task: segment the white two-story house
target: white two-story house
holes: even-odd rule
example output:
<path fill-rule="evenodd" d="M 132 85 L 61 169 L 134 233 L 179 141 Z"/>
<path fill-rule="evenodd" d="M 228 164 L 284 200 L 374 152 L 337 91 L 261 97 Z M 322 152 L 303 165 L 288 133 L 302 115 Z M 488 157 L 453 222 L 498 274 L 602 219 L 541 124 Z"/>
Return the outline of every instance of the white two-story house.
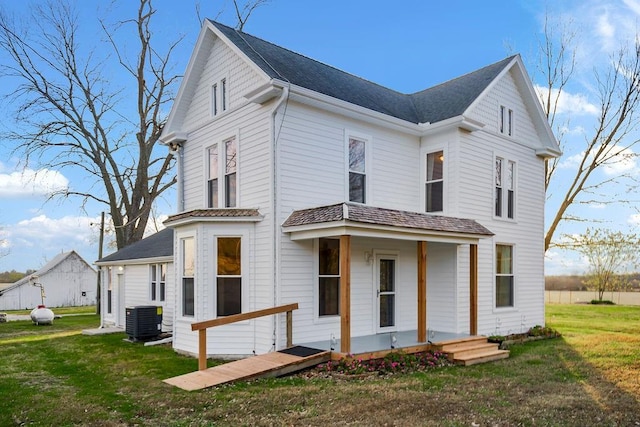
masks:
<path fill-rule="evenodd" d="M 178 199 L 176 212 L 165 224 L 174 231 L 171 283 L 174 346 L 179 352 L 198 353 L 198 333 L 191 331 L 191 323 L 296 302 L 300 308 L 293 312 L 293 342 L 298 343 L 332 341 L 343 354 L 351 352 L 353 338 L 411 331 L 417 342 L 426 342 L 431 332 L 463 335 L 515 333 L 544 322 L 544 247 L 545 160 L 561 154 L 519 55 L 514 56 L 418 93 L 404 95 L 218 23 L 205 21 L 161 139 L 178 157 Z M 286 346 L 285 319 L 280 316 L 271 316 L 208 329 L 206 350 L 208 355 L 246 355 L 263 353 Z"/>

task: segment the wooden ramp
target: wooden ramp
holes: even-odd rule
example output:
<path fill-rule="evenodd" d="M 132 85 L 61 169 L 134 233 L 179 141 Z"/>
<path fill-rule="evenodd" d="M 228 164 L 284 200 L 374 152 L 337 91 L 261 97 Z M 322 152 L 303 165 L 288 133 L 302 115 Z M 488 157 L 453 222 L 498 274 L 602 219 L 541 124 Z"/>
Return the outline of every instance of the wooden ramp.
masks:
<path fill-rule="evenodd" d="M 198 390 L 236 381 L 279 376 L 298 371 L 329 360 L 331 351 L 313 349 L 308 347 L 295 346 L 288 349 L 247 358 L 227 363 L 217 366 L 167 379 L 163 381 L 188 391 Z"/>

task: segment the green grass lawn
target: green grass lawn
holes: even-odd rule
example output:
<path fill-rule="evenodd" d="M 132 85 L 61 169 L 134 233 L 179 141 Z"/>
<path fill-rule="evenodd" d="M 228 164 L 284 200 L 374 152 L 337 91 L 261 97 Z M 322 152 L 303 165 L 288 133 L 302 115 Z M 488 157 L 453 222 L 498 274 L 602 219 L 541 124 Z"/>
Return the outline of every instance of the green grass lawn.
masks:
<path fill-rule="evenodd" d="M 632 426 L 640 424 L 640 307 L 549 305 L 547 309 L 548 324 L 561 332 L 564 337 L 513 346 L 510 358 L 499 362 L 468 367 L 447 367 L 425 372 L 354 381 L 325 378 L 306 374 L 225 386 L 196 392 L 186 392 L 163 383 L 163 379 L 197 369 L 197 360 L 177 354 L 167 345 L 148 347 L 123 341 L 124 334 L 82 336 L 77 331 L 99 325 L 96 315 L 69 316 L 58 319 L 50 326 L 35 326 L 26 321 L 0 325 L 0 425 L 194 426 L 215 425 L 411 425 L 468 426 L 473 425 L 615 425 Z"/>

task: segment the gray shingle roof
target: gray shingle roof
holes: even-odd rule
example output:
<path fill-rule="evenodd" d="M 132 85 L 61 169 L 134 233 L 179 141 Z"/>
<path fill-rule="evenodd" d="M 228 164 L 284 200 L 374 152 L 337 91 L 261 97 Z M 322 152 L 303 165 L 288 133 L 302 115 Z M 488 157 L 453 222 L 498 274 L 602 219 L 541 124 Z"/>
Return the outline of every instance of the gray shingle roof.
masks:
<path fill-rule="evenodd" d="M 389 209 L 350 203 L 342 203 L 333 205 L 294 211 L 283 224 L 283 228 L 290 227 L 344 221 L 416 229 L 430 231 L 491 236 L 492 232 L 474 220 L 421 213 Z"/>
<path fill-rule="evenodd" d="M 173 256 L 173 228 L 166 228 L 158 232 L 149 236 L 99 260 L 97 262 L 102 263 L 106 262 L 163 257 Z"/>
<path fill-rule="evenodd" d="M 353 75 L 237 30 L 216 22 L 210 22 L 271 78 L 283 80 L 292 84 L 413 123 L 433 123 L 449 118 L 461 115 L 466 109 L 482 92 L 493 79 L 510 63 L 513 56 L 453 80 L 414 94 L 403 94 Z"/>
<path fill-rule="evenodd" d="M 169 218 L 164 223 L 173 222 L 181 219 L 192 218 L 260 218 L 261 215 L 257 209 L 226 208 L 225 209 L 211 208 L 206 209 L 198 209 L 184 212 L 167 217 Z"/>

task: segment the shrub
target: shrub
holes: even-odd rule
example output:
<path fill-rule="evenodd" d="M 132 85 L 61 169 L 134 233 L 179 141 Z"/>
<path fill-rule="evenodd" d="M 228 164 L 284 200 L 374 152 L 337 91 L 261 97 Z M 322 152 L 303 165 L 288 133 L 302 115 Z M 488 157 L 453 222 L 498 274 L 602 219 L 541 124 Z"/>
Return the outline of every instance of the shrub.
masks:
<path fill-rule="evenodd" d="M 613 302 L 609 300 L 597 300 L 593 299 L 595 300 L 591 300 L 590 304 L 597 305 L 615 305 L 614 302 Z"/>
<path fill-rule="evenodd" d="M 550 327 L 544 327 L 540 325 L 537 325 L 529 329 L 528 334 L 529 336 L 538 337 L 556 337 L 560 336 L 560 333 Z"/>

